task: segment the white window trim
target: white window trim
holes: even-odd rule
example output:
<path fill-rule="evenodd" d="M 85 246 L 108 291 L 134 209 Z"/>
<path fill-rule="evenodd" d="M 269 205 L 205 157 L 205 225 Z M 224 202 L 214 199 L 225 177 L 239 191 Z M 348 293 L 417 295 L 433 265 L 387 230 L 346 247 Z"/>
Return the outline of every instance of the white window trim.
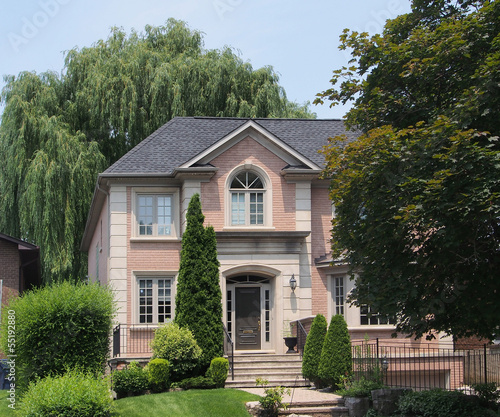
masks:
<path fill-rule="evenodd" d="M 177 241 L 181 239 L 180 230 L 180 193 L 178 188 L 156 187 L 133 187 L 131 195 L 131 241 L 158 241 L 173 240 Z M 138 195 L 172 195 L 172 223 L 171 234 L 166 236 L 148 235 L 139 235 L 139 225 L 137 220 L 138 206 Z"/>
<path fill-rule="evenodd" d="M 178 271 L 136 271 L 132 273 L 133 278 L 132 299 L 132 321 L 136 328 L 143 326 L 148 328 L 162 325 L 163 323 L 154 322 L 152 323 L 140 323 L 139 298 L 139 280 L 144 279 L 151 279 L 155 280 L 162 279 L 172 279 L 171 294 L 171 303 L 172 313 L 171 321 L 173 321 L 175 317 L 175 301 L 177 286 Z M 157 312 L 153 309 L 153 317 L 157 316 Z"/>
<path fill-rule="evenodd" d="M 224 230 L 230 231 L 247 230 L 263 231 L 274 230 L 273 224 L 272 211 L 273 198 L 271 182 L 269 177 L 263 168 L 248 162 L 236 167 L 227 174 L 225 185 L 225 199 L 224 209 L 225 215 Z M 231 211 L 232 207 L 231 203 L 232 199 L 231 184 L 234 177 L 242 171 L 253 171 L 259 176 L 263 184 L 263 188 L 261 191 L 263 192 L 264 216 L 264 224 L 250 225 L 251 224 L 239 225 L 233 225 L 232 222 Z M 255 190 L 255 192 L 260 192 L 260 190 Z"/>

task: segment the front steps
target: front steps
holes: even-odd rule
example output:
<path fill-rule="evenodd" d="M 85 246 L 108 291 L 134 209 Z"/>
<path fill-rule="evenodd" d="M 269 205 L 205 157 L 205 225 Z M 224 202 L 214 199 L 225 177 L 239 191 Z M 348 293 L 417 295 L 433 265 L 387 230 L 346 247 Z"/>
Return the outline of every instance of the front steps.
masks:
<path fill-rule="evenodd" d="M 325 416 L 332 417 L 348 417 L 349 415 L 348 409 L 344 405 L 344 401 L 341 397 L 337 399 L 327 400 L 291 402 L 286 410 L 280 410 L 278 415 L 283 416 L 296 415 L 300 416 L 305 415 L 313 417 L 321 417 Z"/>
<path fill-rule="evenodd" d="M 301 372 L 302 362 L 299 354 L 238 354 L 234 356 L 234 380 L 231 379 L 231 370 L 224 386 L 231 388 L 256 388 L 256 379 L 260 378 L 268 381 L 268 386 L 276 386 L 297 387 L 310 386 L 309 381 L 303 378 Z"/>

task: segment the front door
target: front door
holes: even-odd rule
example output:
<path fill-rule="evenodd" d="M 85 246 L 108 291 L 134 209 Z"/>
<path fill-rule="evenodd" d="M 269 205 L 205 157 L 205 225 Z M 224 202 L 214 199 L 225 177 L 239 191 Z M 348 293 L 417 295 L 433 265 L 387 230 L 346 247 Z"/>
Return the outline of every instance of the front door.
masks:
<path fill-rule="evenodd" d="M 235 287 L 235 314 L 236 336 L 236 349 L 241 350 L 261 350 L 261 300 L 260 287 Z"/>

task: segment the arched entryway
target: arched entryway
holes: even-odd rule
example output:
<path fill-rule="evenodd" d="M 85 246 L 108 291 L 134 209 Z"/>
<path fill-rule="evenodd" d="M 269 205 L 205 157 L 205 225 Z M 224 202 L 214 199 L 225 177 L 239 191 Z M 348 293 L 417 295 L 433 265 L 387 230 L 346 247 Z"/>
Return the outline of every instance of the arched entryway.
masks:
<path fill-rule="evenodd" d="M 273 285 L 272 278 L 268 276 L 255 274 L 238 274 L 226 278 L 226 326 L 235 344 L 236 351 L 251 351 L 268 350 L 272 348 L 273 340 Z"/>

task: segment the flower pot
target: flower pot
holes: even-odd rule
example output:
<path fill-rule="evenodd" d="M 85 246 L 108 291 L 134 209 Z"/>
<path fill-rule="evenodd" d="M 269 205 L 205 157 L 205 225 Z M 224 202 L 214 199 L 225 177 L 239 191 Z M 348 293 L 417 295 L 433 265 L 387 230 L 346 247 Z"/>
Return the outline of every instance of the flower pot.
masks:
<path fill-rule="evenodd" d="M 297 344 L 297 337 L 284 337 L 284 342 L 288 349 L 287 354 L 292 353 L 296 353 L 295 349 L 294 349 Z"/>

